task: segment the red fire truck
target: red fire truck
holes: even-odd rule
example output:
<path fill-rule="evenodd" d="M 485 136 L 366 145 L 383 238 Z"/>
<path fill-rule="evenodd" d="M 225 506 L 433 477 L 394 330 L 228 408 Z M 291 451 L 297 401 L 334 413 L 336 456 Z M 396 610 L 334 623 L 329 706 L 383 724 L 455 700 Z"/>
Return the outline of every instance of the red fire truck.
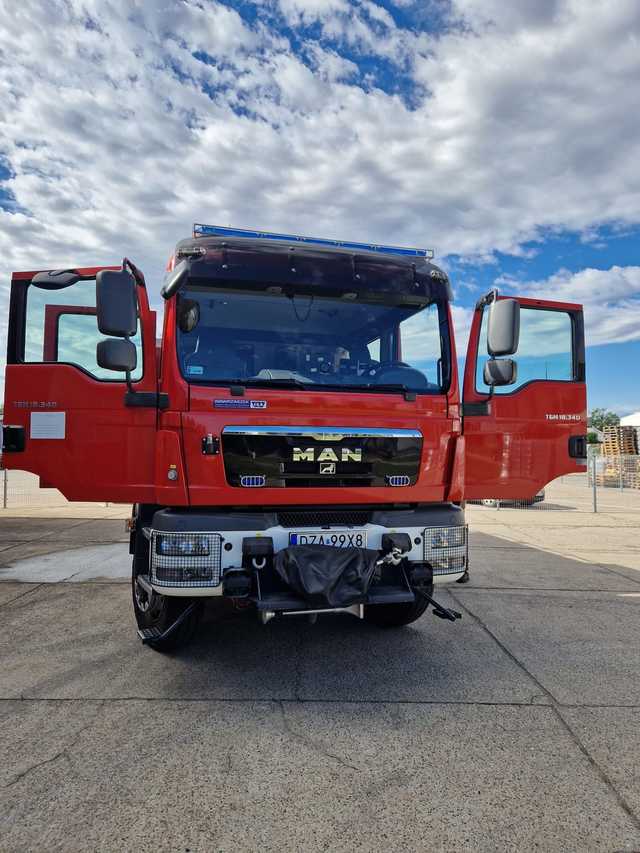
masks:
<path fill-rule="evenodd" d="M 18 272 L 12 277 L 3 433 L 3 465 L 39 474 L 41 484 L 58 488 L 70 501 L 132 502 L 131 539 L 133 604 L 141 640 L 162 651 L 190 637 L 207 596 L 254 608 L 265 622 L 277 615 L 346 611 L 378 626 L 408 625 L 431 606 L 434 614 L 453 621 L 460 615 L 433 600 L 433 586 L 469 578 L 465 500 L 531 498 L 547 483 L 562 474 L 584 471 L 586 406 L 583 318 L 581 305 L 500 296 L 495 290 L 480 299 L 474 311 L 462 381 L 454 343 L 450 281 L 425 250 L 332 241 L 196 225 L 192 237 L 178 242 L 162 288 L 164 319 L 160 343 L 143 273 L 125 258 L 121 266 Z"/>

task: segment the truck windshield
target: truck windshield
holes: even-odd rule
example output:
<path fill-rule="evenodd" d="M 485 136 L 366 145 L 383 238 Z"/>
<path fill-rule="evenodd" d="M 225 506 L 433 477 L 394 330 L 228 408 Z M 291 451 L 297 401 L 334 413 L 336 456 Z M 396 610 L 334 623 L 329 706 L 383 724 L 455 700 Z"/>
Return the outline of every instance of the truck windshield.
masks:
<path fill-rule="evenodd" d="M 213 384 L 281 385 L 294 388 L 321 387 L 336 390 L 407 390 L 422 393 L 441 393 L 449 384 L 449 339 L 446 305 L 434 303 L 427 306 L 395 305 L 361 302 L 356 298 L 274 294 L 187 288 L 178 295 L 178 354 L 183 375 L 190 382 Z"/>

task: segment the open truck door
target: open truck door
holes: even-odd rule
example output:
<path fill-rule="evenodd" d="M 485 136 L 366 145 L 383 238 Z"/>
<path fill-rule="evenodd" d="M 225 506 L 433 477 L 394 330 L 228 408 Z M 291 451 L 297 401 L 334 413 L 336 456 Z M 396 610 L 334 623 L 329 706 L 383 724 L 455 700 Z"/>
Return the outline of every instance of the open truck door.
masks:
<path fill-rule="evenodd" d="M 457 454 L 453 488 L 467 500 L 490 498 L 520 500 L 532 498 L 545 485 L 561 475 L 585 471 L 587 423 L 583 313 L 580 305 L 523 298 L 505 298 L 492 292 L 478 302 L 473 318 L 465 367 L 463 398 L 463 436 Z"/>
<path fill-rule="evenodd" d="M 75 270 L 18 272 L 12 275 L 4 407 L 3 466 L 39 474 L 42 485 L 56 487 L 70 500 L 129 502 L 153 500 L 156 421 L 158 406 L 154 311 L 150 311 L 143 275 L 129 262 L 122 268 L 84 268 Z"/>

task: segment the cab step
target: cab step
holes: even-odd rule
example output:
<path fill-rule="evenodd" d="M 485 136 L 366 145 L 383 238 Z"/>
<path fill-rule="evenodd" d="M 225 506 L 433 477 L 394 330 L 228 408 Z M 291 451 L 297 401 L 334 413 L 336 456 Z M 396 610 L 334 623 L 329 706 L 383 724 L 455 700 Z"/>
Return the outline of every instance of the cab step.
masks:
<path fill-rule="evenodd" d="M 166 630 L 162 633 L 156 626 L 148 627 L 138 628 L 137 632 L 139 637 L 144 645 L 152 645 L 164 642 L 182 625 L 201 604 L 197 601 L 190 604 Z"/>
<path fill-rule="evenodd" d="M 138 628 L 137 633 L 143 644 L 148 644 L 152 642 L 161 638 L 163 634 L 156 626 L 152 627 Z"/>

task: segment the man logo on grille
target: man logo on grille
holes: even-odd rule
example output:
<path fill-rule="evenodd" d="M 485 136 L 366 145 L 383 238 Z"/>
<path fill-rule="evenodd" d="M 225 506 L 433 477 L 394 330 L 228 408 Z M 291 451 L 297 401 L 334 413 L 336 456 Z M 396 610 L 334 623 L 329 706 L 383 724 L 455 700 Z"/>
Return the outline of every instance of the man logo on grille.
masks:
<path fill-rule="evenodd" d="M 316 461 L 320 463 L 329 462 L 335 463 L 340 461 L 362 463 L 362 449 L 345 447 L 335 450 L 331 447 L 327 447 L 318 449 L 314 447 L 305 448 L 293 447 L 292 462 L 312 462 Z"/>
<path fill-rule="evenodd" d="M 336 472 L 336 464 L 332 462 L 326 463 L 320 463 L 319 472 L 322 475 L 334 475 Z"/>

